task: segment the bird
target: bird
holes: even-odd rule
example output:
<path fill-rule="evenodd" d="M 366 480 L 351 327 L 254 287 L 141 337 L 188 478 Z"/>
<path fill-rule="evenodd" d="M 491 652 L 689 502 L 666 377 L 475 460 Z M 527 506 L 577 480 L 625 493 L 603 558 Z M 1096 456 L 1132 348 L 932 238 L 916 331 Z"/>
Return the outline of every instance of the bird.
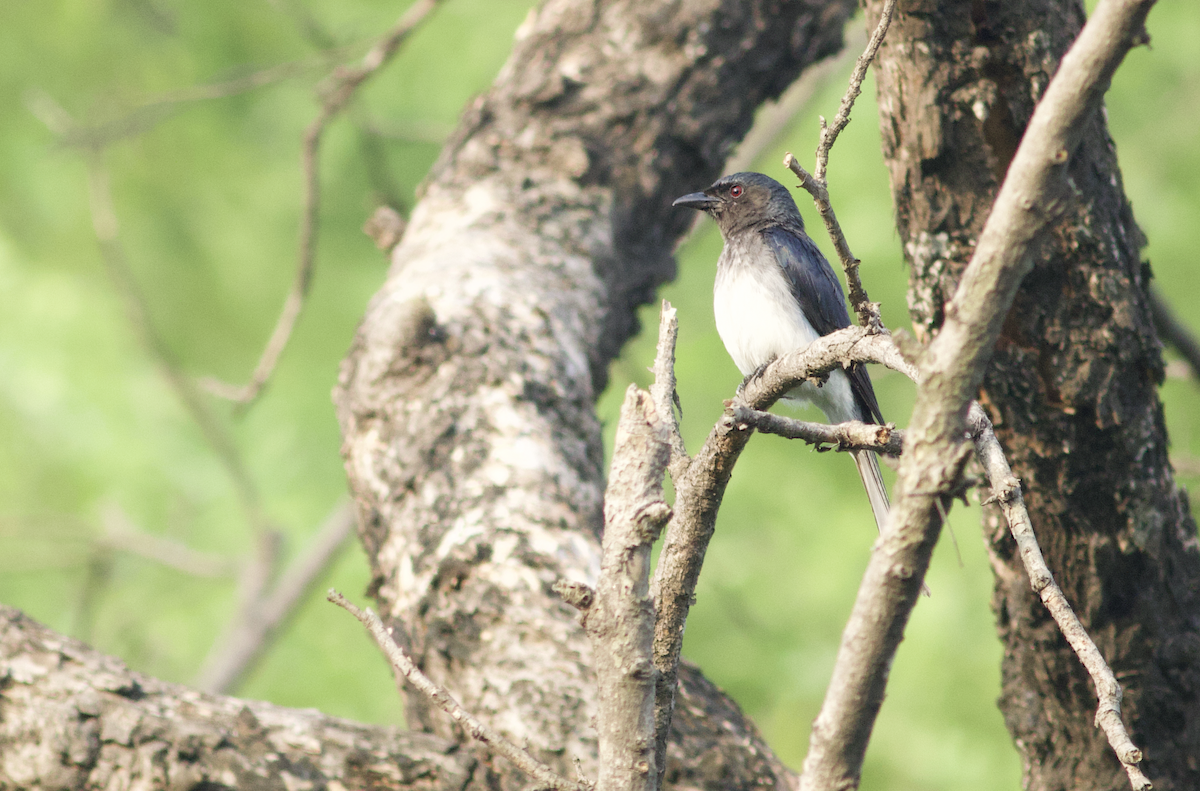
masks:
<path fill-rule="evenodd" d="M 786 187 L 762 173 L 741 172 L 723 177 L 704 190 L 677 198 L 672 205 L 704 211 L 716 221 L 724 241 L 714 285 L 714 310 L 717 330 L 729 354 L 744 377 L 751 375 L 778 356 L 807 347 L 815 339 L 851 325 L 842 288 L 829 263 L 807 233 L 793 197 Z M 821 387 L 805 381 L 783 397 L 792 404 L 815 404 L 833 424 L 854 420 L 883 425 L 882 415 L 866 367 L 857 363 L 844 370 L 835 369 Z M 869 450 L 850 450 L 864 485 L 878 530 L 885 531 L 890 504 L 875 452 Z"/>

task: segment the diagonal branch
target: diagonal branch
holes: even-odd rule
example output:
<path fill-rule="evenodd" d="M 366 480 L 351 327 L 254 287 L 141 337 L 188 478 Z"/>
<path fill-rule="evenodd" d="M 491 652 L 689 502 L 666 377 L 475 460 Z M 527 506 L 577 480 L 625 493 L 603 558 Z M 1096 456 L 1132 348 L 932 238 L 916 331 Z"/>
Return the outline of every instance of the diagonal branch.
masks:
<path fill-rule="evenodd" d="M 1156 288 L 1150 288 L 1149 293 L 1149 302 L 1155 326 L 1160 336 L 1177 350 L 1187 362 L 1193 378 L 1200 378 L 1200 342 L 1192 331 L 1181 321 Z"/>
<path fill-rule="evenodd" d="M 1125 769 L 1135 791 L 1145 791 L 1152 786 L 1139 767 L 1142 755 L 1129 736 L 1120 717 L 1122 690 L 1111 669 L 1071 607 L 1047 566 L 1035 536 L 1029 515 L 1024 504 L 1020 481 L 1013 475 L 988 417 L 978 403 L 972 403 L 968 416 L 976 455 L 988 476 L 994 501 L 1001 507 L 1015 540 L 1033 590 L 1042 601 L 1092 679 L 1098 698 L 1098 709 L 1094 723 L 1103 729 L 1115 753 Z"/>
<path fill-rule="evenodd" d="M 328 600 L 349 612 L 365 626 L 394 669 L 411 684 L 448 714 L 474 738 L 486 744 L 536 780 L 540 787 L 563 791 L 588 791 L 583 785 L 560 777 L 549 768 L 484 724 L 464 709 L 445 689 L 438 685 L 422 672 L 396 643 L 377 615 L 369 608 L 362 610 L 350 602 L 336 590 L 330 589 L 327 595 Z"/>
<path fill-rule="evenodd" d="M 1064 59 L 1032 117 L 958 289 L 948 306 L 943 326 L 922 357 L 917 400 L 900 469 L 891 529 L 878 540 L 843 637 L 834 673 L 813 731 L 800 785 L 801 791 L 857 785 L 866 746 L 883 698 L 889 668 L 918 595 L 919 587 L 944 520 L 945 500 L 954 493 L 972 448 L 965 442 L 967 410 L 981 380 L 1003 321 L 1022 278 L 1032 266 L 1033 246 L 1053 215 L 1064 186 L 1065 167 L 1091 113 L 1096 112 L 1113 72 L 1131 46 L 1145 39 L 1143 24 L 1153 0 L 1103 0 Z"/>
<path fill-rule="evenodd" d="M 268 580 L 259 580 L 244 591 L 239 612 L 212 646 L 194 682 L 196 686 L 208 692 L 223 693 L 233 689 L 266 649 L 333 561 L 352 533 L 355 523 L 354 511 L 350 504 L 342 503 L 333 510 L 304 549 L 283 572 L 272 587 L 267 587 Z"/>
<path fill-rule="evenodd" d="M 417 0 L 396 23 L 366 54 L 357 67 L 338 67 L 319 90 L 322 102 L 321 110 L 305 132 L 302 148 L 302 168 L 304 176 L 304 206 L 301 220 L 298 258 L 293 282 L 273 331 L 248 382 L 243 385 L 234 385 L 209 377 L 201 383 L 209 392 L 245 407 L 256 400 L 269 380 L 291 336 L 305 304 L 311 283 L 315 263 L 320 201 L 320 182 L 318 166 L 319 148 L 325 129 L 345 108 L 362 85 L 393 58 L 401 45 L 443 0 Z"/>

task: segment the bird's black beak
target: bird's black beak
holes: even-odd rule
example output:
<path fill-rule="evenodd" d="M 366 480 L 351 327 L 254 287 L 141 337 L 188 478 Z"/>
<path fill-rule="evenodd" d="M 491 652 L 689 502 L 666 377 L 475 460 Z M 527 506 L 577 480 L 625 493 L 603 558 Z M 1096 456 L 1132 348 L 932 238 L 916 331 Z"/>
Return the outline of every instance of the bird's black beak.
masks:
<path fill-rule="evenodd" d="M 718 198 L 710 196 L 702 192 L 697 192 L 680 197 L 673 202 L 672 206 L 682 206 L 705 211 L 709 210 L 719 205 L 720 201 Z"/>

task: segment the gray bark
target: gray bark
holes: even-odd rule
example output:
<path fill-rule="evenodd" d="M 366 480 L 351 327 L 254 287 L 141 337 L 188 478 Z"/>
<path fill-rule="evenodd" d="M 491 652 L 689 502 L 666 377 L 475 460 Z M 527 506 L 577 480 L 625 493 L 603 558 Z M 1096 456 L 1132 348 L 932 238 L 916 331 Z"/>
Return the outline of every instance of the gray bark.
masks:
<path fill-rule="evenodd" d="M 0 789 L 254 789 L 286 791 L 343 787 L 347 789 L 391 788 L 433 791 L 487 789 L 485 765 L 455 742 L 432 735 L 353 723 L 309 710 L 294 710 L 263 703 L 216 696 L 144 676 L 72 639 L 57 634 L 8 607 L 0 607 Z"/>

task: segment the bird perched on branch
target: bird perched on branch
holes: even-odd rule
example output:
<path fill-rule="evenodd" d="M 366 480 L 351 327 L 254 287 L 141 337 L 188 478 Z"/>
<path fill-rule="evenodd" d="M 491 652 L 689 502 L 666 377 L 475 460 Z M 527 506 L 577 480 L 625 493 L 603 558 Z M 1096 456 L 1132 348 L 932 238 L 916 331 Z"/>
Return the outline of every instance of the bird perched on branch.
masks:
<path fill-rule="evenodd" d="M 806 347 L 817 338 L 851 325 L 842 288 L 827 260 L 805 232 L 803 221 L 789 190 L 764 174 L 744 172 L 723 177 L 707 189 L 678 198 L 673 204 L 704 211 L 716 220 L 724 240 L 714 287 L 714 308 L 717 330 L 729 354 L 743 375 L 751 374 L 777 356 Z M 833 370 L 822 387 L 806 381 L 783 397 L 793 403 L 817 405 L 832 423 L 858 421 L 883 424 L 882 417 L 866 367 L 855 363 L 848 370 Z M 851 451 L 868 496 L 878 529 L 884 531 L 889 503 L 875 452 L 866 450 Z"/>

